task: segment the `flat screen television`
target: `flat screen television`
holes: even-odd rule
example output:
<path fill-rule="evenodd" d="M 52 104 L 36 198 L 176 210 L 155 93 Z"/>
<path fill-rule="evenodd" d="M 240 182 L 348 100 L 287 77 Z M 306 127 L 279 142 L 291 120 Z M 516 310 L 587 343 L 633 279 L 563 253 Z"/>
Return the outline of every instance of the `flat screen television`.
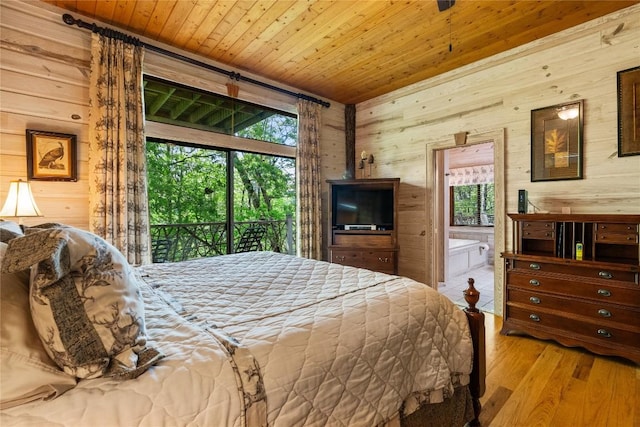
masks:
<path fill-rule="evenodd" d="M 345 229 L 345 226 L 360 225 L 375 225 L 377 230 L 393 230 L 394 196 L 393 189 L 369 188 L 360 186 L 356 187 L 344 186 L 335 186 L 332 191 L 332 208 L 333 222 L 332 226 L 337 229 Z"/>

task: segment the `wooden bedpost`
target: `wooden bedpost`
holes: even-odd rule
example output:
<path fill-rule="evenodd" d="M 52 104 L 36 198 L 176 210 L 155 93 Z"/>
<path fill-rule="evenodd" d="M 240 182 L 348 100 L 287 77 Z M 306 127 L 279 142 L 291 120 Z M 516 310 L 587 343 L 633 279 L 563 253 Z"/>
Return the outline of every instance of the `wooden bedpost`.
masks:
<path fill-rule="evenodd" d="M 474 287 L 475 280 L 469 277 L 468 282 L 469 288 L 463 291 L 465 300 L 469 306 L 464 309 L 468 320 L 473 343 L 473 368 L 470 380 L 470 390 L 473 401 L 475 419 L 469 423 L 472 426 L 479 426 L 479 416 L 481 408 L 480 399 L 484 394 L 485 390 L 486 364 L 485 332 L 484 315 L 480 310 L 475 307 L 479 300 L 480 294 Z"/>

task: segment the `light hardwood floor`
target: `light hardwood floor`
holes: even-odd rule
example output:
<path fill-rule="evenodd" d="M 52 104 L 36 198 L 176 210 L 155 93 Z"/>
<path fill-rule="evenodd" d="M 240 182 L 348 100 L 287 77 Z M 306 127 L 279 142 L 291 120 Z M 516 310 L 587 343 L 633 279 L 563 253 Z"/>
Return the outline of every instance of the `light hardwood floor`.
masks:
<path fill-rule="evenodd" d="M 481 401 L 483 406 L 480 421 L 483 427 L 547 426 L 554 427 L 640 427 L 640 367 L 624 359 L 598 356 L 581 349 L 563 347 L 551 341 L 545 341 L 523 336 L 504 336 L 499 334 L 503 318 L 486 313 L 487 369 L 486 391 Z"/>

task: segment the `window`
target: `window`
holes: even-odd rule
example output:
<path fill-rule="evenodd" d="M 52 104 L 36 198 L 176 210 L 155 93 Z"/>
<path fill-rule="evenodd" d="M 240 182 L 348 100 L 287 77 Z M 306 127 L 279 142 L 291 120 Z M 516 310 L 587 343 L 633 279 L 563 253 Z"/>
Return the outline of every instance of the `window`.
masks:
<path fill-rule="evenodd" d="M 450 187 L 450 224 L 453 226 L 493 226 L 495 205 L 494 198 L 494 183 L 486 183 L 484 184 L 460 185 Z"/>
<path fill-rule="evenodd" d="M 148 139 L 146 145 L 150 219 L 151 224 L 180 224 L 218 222 L 226 222 L 226 195 L 228 154 L 224 151 L 211 149 L 186 146 L 159 140 Z"/>
<path fill-rule="evenodd" d="M 185 143 L 154 138 L 147 138 L 147 169 L 153 262 L 175 261 L 249 250 L 271 250 L 281 252 L 295 253 L 293 227 L 296 208 L 295 177 L 295 147 L 297 140 L 297 118 L 293 115 L 218 95 L 187 88 L 170 82 L 145 77 L 145 108 L 146 120 L 206 131 L 202 144 Z M 277 152 L 285 152 L 285 156 L 261 152 L 264 142 L 285 145 Z M 229 148 L 229 137 L 219 134 L 232 135 L 242 149 Z M 226 144 L 215 145 L 220 138 L 225 138 Z"/>
<path fill-rule="evenodd" d="M 295 146 L 297 142 L 297 119 L 295 115 L 233 98 L 188 87 L 145 75 L 144 82 L 145 120 L 218 133 L 290 146 Z"/>

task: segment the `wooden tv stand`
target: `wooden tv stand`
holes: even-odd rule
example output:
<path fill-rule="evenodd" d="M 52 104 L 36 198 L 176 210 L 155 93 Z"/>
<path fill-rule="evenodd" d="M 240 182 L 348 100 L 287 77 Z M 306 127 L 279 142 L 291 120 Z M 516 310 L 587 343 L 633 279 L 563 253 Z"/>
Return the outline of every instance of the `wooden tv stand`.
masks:
<path fill-rule="evenodd" d="M 329 221 L 331 228 L 331 240 L 329 245 L 330 257 L 331 262 L 392 274 L 398 274 L 397 261 L 397 213 L 399 178 L 385 179 L 327 180 L 330 185 L 329 194 Z M 388 189 L 393 191 L 393 206 L 388 207 L 393 210 L 393 223 L 389 229 L 381 230 L 346 230 L 336 226 L 333 198 L 338 185 L 342 188 L 367 189 Z"/>

